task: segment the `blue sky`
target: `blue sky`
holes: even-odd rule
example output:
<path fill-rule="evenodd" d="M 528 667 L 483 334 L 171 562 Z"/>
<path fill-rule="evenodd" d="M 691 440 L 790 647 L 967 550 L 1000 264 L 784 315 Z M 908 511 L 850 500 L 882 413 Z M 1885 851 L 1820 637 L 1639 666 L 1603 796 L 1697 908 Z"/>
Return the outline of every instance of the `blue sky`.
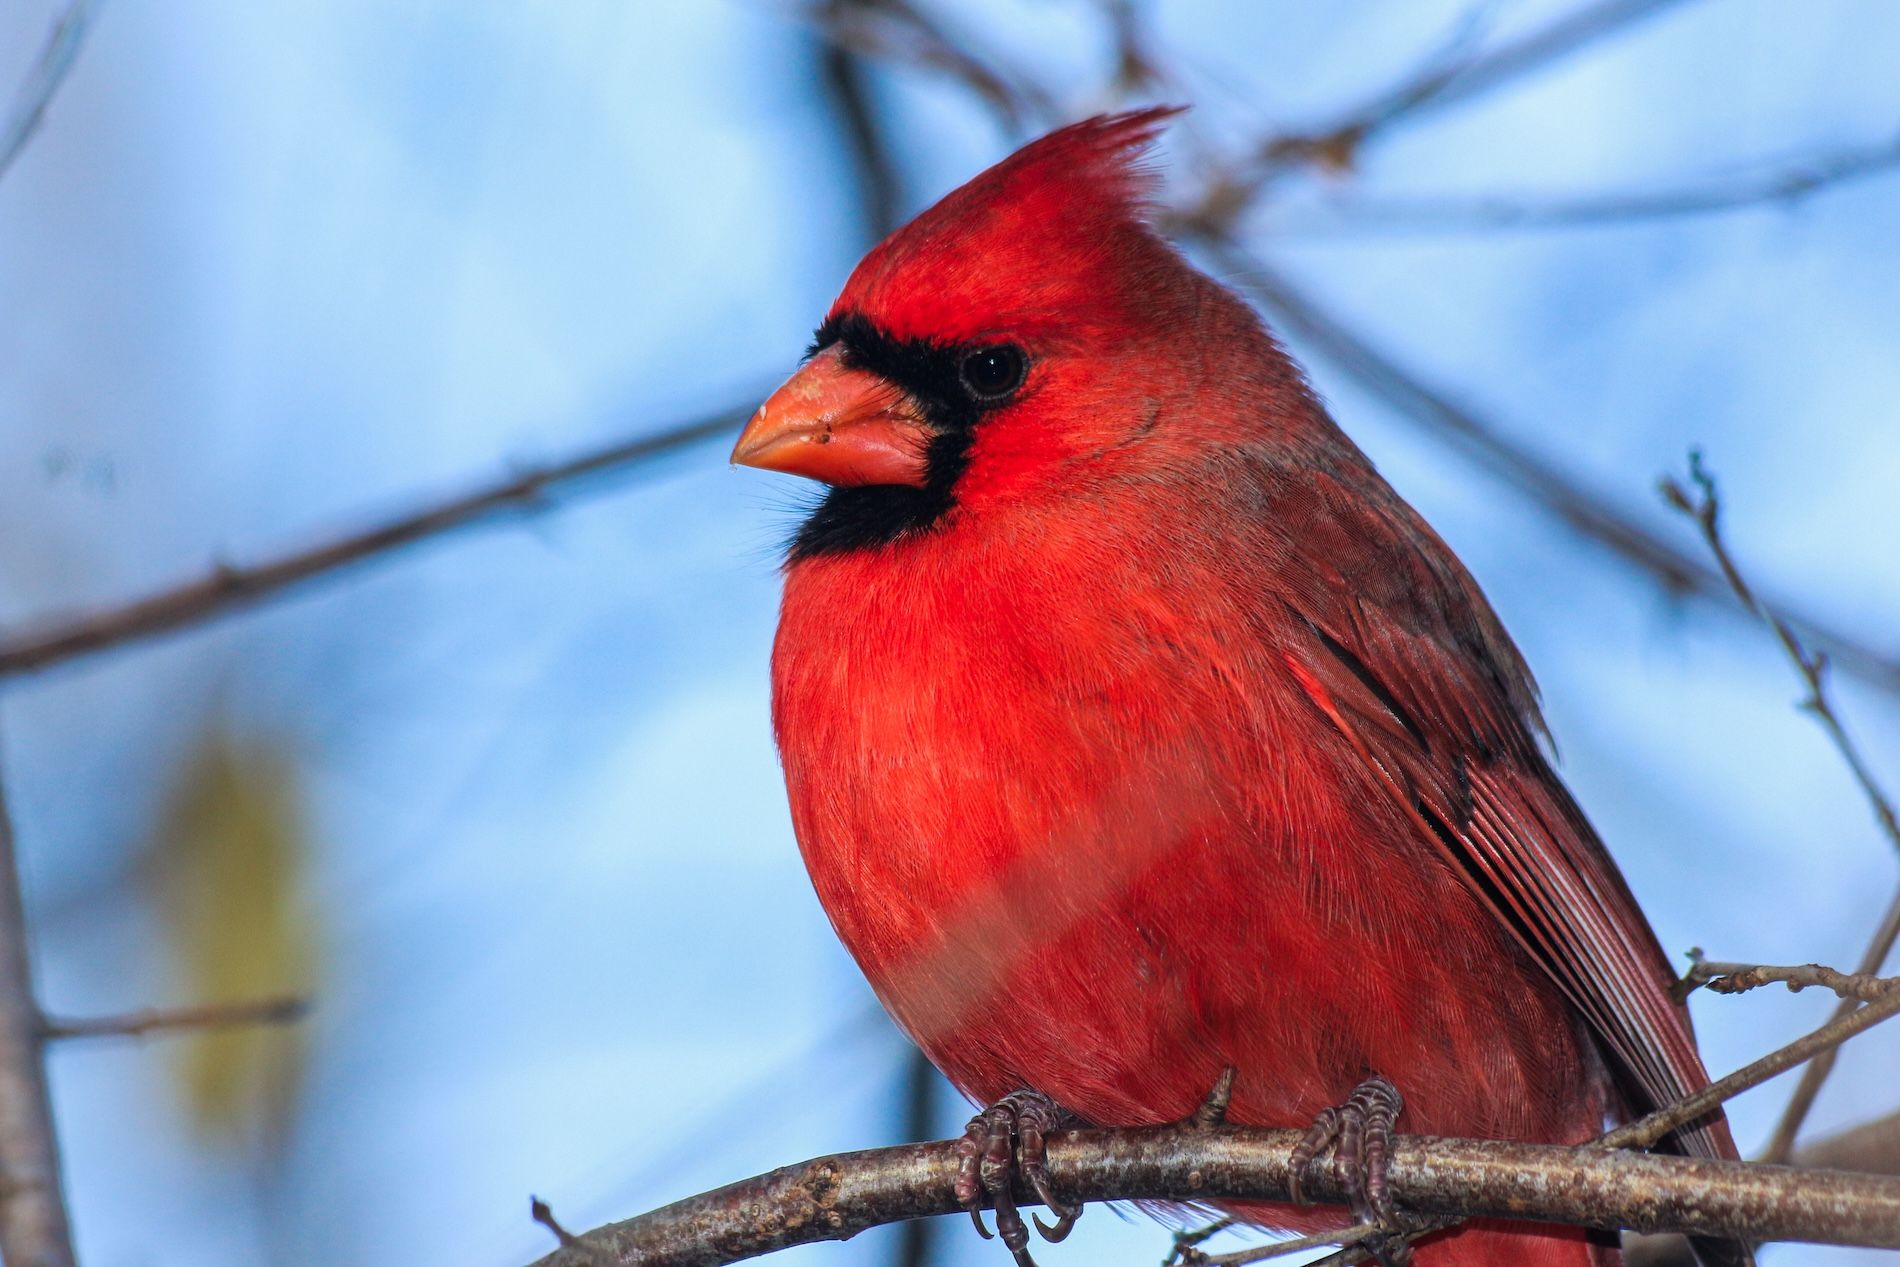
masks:
<path fill-rule="evenodd" d="M 208 720 L 298 755 L 327 951 L 304 1093 L 281 1156 L 207 1148 L 193 1136 L 161 1041 L 61 1049 L 53 1070 L 81 1251 L 89 1264 L 523 1263 L 548 1246 L 525 1212 L 530 1191 L 583 1227 L 797 1158 L 897 1139 L 902 1051 L 815 906 L 791 841 L 765 714 L 777 551 L 803 495 L 703 445 L 521 525 L 464 534 L 226 622 L 7 685 L 0 720 L 48 1006 L 73 1014 L 184 1000 L 132 863 Z M 809 31 L 768 2 L 506 5 L 430 0 L 251 6 L 112 0 L 33 146 L 0 188 L 0 627 L 124 597 L 227 558 L 254 559 L 492 474 L 756 397 L 789 369 L 865 241 Z M 1550 73 L 1442 115 L 1377 147 L 1351 181 L 1297 183 L 1257 221 L 1255 240 L 1284 270 L 1524 443 L 1687 543 L 1651 489 L 1699 443 L 1724 481 L 1732 545 L 1766 585 L 1897 649 L 1900 427 L 1898 180 L 1873 180 L 1789 206 L 1595 229 L 1484 235 L 1321 233 L 1330 197 L 1633 187 L 1892 135 L 1900 10 L 1882 0 L 1692 0 Z M 1851 962 L 1900 875 L 1836 757 L 1792 706 L 1798 687 L 1760 631 L 1674 603 L 1313 360 L 1334 413 L 1472 566 L 1538 671 L 1567 772 L 1670 947 L 1767 962 Z M 1216 143 L 1307 120 L 1410 67 L 1460 21 L 1456 2 L 1167 3 L 1156 33 L 1196 107 L 1187 134 Z M 910 211 L 1008 151 L 1014 139 L 952 84 L 880 71 L 874 94 L 900 146 Z M 981 0 L 954 20 L 1050 82 L 1071 114 L 1100 107 L 1104 50 L 1081 0 Z M 1827 1000 L 1767 993 L 1695 1004 L 1710 1066 L 1731 1069 L 1819 1020 Z M 1821 1130 L 1890 1110 L 1894 1034 L 1855 1044 L 1813 1116 Z M 1044 1264 L 1156 1262 L 1164 1233 L 1099 1210 Z M 1841 679 L 1843 707 L 1879 769 L 1900 783 L 1896 700 Z M 55 10 L 39 0 L 0 13 L 0 84 L 23 72 Z M 1786 1092 L 1776 1083 L 1733 1106 L 1744 1148 L 1763 1138 Z M 1563 8 L 1526 0 L 1489 6 L 1495 40 Z M 889 1238 L 794 1252 L 798 1263 L 877 1262 Z M 1002 1251 L 945 1226 L 945 1261 L 995 1265 Z M 1856 1255 L 1784 1250 L 1781 1262 L 1850 1262 Z"/>

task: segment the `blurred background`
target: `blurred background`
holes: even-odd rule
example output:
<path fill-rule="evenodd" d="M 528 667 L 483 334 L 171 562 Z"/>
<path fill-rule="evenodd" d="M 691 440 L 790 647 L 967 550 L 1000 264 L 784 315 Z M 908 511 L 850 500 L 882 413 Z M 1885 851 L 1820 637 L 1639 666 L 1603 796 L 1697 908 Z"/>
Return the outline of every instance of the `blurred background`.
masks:
<path fill-rule="evenodd" d="M 1191 101 L 1160 156 L 1172 205 L 1205 207 L 1223 172 L 1272 171 L 1215 272 L 1292 287 L 1603 504 L 1698 559 L 1694 527 L 1661 505 L 1654 482 L 1700 444 L 1724 486 L 1729 541 L 1761 586 L 1882 654 L 1900 657 L 1900 180 L 1887 174 L 1900 125 L 1900 7 L 1887 0 L 1331 0 L 963 0 L 959 4 L 398 0 L 259 5 L 118 1 L 90 10 L 69 76 L 0 188 L 0 646 L 147 592 L 315 543 L 521 470 L 751 404 L 792 367 L 829 300 L 873 237 L 1052 123 L 1136 100 Z M 0 727 L 44 1004 L 60 1016 L 294 992 L 316 1004 L 304 1023 L 197 1038 L 101 1039 L 56 1047 L 51 1072 L 81 1258 L 90 1264 L 523 1264 L 553 1245 L 527 1215 L 532 1192 L 577 1230 L 802 1157 L 955 1131 L 968 1110 L 926 1081 L 833 938 L 796 858 L 767 726 L 777 555 L 808 493 L 727 463 L 716 438 L 549 493 L 537 509 L 391 553 L 239 613 L 0 680 Z M 1673 953 L 1851 967 L 1900 880 L 1900 867 L 1766 632 L 1631 565 L 1288 328 L 1338 418 L 1471 565 L 1539 673 L 1566 771 Z M 1396 85 L 1475 64 L 1585 10 L 1605 20 L 1558 51 L 1314 152 L 1262 140 L 1318 134 Z M 1694 1003 L 1710 1068 L 1729 1070 L 1822 1021 L 1832 1000 L 1767 991 Z M 1816 1134 L 1890 1112 L 1900 1035 L 1876 1032 L 1851 1044 L 1810 1119 Z M 1900 677 L 1838 672 L 1836 699 L 1876 771 L 1900 780 Z M 1097 1208 L 1044 1265 L 1158 1263 L 1166 1232 Z M 31 74 L 63 5 L 0 5 L 0 102 Z M 786 1265 L 896 1262 L 902 1230 L 784 1254 Z M 998 1265 L 1005 1253 L 947 1220 L 909 1263 Z M 1730 1106 L 1745 1152 L 1766 1138 L 1791 1088 L 1782 1078 Z M 997 75 L 988 97 L 920 31 L 934 31 Z M 1784 1247 L 1767 1262 L 1872 1263 L 1878 1254 Z"/>

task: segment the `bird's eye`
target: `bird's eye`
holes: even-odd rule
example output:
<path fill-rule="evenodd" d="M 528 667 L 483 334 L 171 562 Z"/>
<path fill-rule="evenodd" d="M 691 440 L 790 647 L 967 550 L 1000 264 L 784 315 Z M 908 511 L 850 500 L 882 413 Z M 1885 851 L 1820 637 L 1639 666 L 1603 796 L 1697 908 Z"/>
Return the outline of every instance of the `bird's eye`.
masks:
<path fill-rule="evenodd" d="M 959 367 L 961 381 L 972 396 L 985 403 L 1000 401 L 1021 386 L 1026 373 L 1026 358 L 1022 350 L 1014 345 L 1004 344 L 981 349 L 965 357 Z"/>

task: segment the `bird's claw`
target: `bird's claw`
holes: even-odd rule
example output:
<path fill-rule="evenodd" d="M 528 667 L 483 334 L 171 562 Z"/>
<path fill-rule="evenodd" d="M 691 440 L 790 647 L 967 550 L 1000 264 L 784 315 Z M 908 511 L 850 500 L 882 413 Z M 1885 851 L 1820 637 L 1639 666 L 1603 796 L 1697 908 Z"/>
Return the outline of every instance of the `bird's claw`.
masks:
<path fill-rule="evenodd" d="M 1035 1216 L 1035 1227 L 1046 1241 L 1059 1242 L 1069 1234 L 1081 1212 L 1081 1207 L 1064 1205 L 1055 1195 L 1046 1170 L 1045 1134 L 1068 1124 L 1069 1115 L 1046 1096 L 1034 1091 L 1019 1091 L 1003 1098 L 971 1119 L 959 1144 L 960 1163 L 954 1189 L 959 1203 L 968 1211 L 979 1234 L 989 1240 L 992 1236 L 980 1213 L 987 1203 L 995 1206 L 996 1231 L 1021 1267 L 1036 1267 L 1028 1251 L 1029 1230 L 1016 1204 L 1012 1182 L 1018 1173 L 1036 1195 L 1057 1217 L 1052 1225 Z"/>
<path fill-rule="evenodd" d="M 1296 1203 L 1307 1204 L 1302 1182 L 1313 1163 L 1331 1147 L 1333 1172 L 1345 1190 L 1351 1210 L 1357 1219 L 1397 1230 L 1403 1227 L 1391 1197 L 1388 1179 L 1393 1128 L 1404 1107 L 1404 1097 L 1390 1081 L 1376 1075 L 1361 1083 L 1342 1105 L 1327 1108 L 1317 1115 L 1311 1128 L 1293 1150 L 1289 1165 L 1289 1194 Z M 1366 1244 L 1385 1267 L 1405 1267 L 1411 1257 L 1410 1247 L 1403 1239 L 1381 1239 Z"/>

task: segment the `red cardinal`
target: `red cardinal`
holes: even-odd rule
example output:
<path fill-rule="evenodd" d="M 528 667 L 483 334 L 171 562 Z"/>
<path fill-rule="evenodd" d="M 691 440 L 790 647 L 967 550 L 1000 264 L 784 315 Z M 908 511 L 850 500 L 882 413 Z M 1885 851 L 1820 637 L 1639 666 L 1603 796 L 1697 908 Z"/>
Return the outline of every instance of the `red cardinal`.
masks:
<path fill-rule="evenodd" d="M 1003 1181 L 1018 1145 L 1025 1178 L 1047 1194 L 1040 1135 L 1068 1121 L 1126 1126 L 1184 1119 L 1232 1067 L 1232 1122 L 1314 1129 L 1302 1155 L 1339 1143 L 1361 1214 L 1390 1216 L 1381 1155 L 1395 1117 L 1411 1133 L 1573 1143 L 1707 1082 L 1668 964 L 1615 865 L 1540 751 L 1537 695 L 1528 670 L 1472 577 L 1339 429 L 1250 307 L 1162 241 L 1145 218 L 1139 157 L 1169 110 L 1084 121 L 1040 139 L 949 195 L 867 255 L 824 320 L 805 364 L 751 419 L 733 460 L 830 485 L 791 543 L 773 665 L 775 723 L 798 841 L 823 906 L 887 1009 L 943 1073 L 986 1111 L 972 1123 L 960 1193 L 972 1210 L 994 1201 L 1004 1238 L 1026 1263 L 1026 1232 Z M 1420 1265 L 1615 1263 L 1615 1249 L 1577 1230 L 1491 1221 L 1419 1241 Z M 1240 1210 L 1248 1221 L 1305 1231 L 1343 1223 L 1340 1212 L 1261 1204 Z M 1698 1156 L 1736 1156 L 1719 1115 L 1670 1141 Z M 1741 1247 L 1712 1244 L 1716 1261 L 1746 1261 Z"/>

